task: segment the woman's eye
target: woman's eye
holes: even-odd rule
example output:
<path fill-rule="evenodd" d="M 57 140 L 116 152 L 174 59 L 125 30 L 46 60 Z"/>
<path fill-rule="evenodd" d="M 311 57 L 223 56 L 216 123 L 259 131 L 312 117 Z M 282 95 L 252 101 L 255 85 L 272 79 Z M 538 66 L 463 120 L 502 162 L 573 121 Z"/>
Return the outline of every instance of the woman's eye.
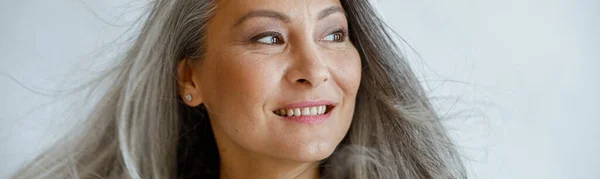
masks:
<path fill-rule="evenodd" d="M 267 33 L 260 34 L 256 36 L 252 39 L 255 43 L 256 42 L 269 45 L 277 45 L 282 44 L 284 43 L 283 38 L 281 35 L 281 34 L 274 32 L 265 32 Z"/>
<path fill-rule="evenodd" d="M 344 37 L 345 35 L 343 31 L 339 30 L 326 36 L 321 40 L 325 41 L 338 42 L 342 42 L 344 41 Z"/>

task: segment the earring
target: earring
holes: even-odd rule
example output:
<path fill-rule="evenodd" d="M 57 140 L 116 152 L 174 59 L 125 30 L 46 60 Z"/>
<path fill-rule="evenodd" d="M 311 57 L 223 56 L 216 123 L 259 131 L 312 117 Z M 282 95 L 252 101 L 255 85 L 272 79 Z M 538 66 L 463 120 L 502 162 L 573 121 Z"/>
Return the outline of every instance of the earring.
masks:
<path fill-rule="evenodd" d="M 191 94 L 187 94 L 186 93 L 185 98 L 188 102 L 192 100 L 192 98 Z"/>

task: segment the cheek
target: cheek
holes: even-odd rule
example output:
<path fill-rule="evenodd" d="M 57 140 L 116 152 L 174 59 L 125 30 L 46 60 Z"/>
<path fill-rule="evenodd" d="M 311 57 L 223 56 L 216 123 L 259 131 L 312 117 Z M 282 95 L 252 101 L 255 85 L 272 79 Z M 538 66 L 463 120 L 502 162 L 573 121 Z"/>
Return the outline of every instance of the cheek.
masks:
<path fill-rule="evenodd" d="M 272 86 L 274 79 L 273 69 L 270 69 L 268 65 L 256 63 L 257 60 L 236 56 L 227 56 L 221 60 L 225 61 L 217 66 L 218 71 L 217 74 L 217 80 L 215 85 L 218 89 L 219 93 L 216 97 L 227 99 L 229 100 L 227 102 L 236 105 L 242 105 L 249 108 L 256 108 L 260 102 L 264 102 L 267 97 L 266 94 L 270 94 L 268 86 Z"/>
<path fill-rule="evenodd" d="M 360 85 L 361 79 L 362 69 L 360 56 L 356 49 L 352 48 L 341 52 L 334 53 L 330 53 L 332 59 L 335 61 L 333 67 L 334 69 L 332 74 L 343 92 L 345 99 L 355 99 L 356 94 Z"/>
<path fill-rule="evenodd" d="M 261 103 L 265 101 L 273 88 L 267 88 L 270 86 L 274 86 L 278 75 L 274 66 L 268 63 L 265 63 L 265 59 L 258 59 L 230 47 L 226 47 L 219 50 L 215 50 L 210 57 L 211 65 L 205 67 L 207 74 L 202 82 L 208 82 L 213 87 L 207 95 L 207 103 L 211 103 L 215 111 L 223 112 L 238 111 L 242 113 L 261 108 Z M 236 107 L 239 109 L 231 109 L 231 107 Z"/>
<path fill-rule="evenodd" d="M 209 71 L 210 75 L 206 75 L 206 81 L 213 86 L 206 94 L 206 105 L 211 115 L 211 120 L 225 133 L 229 136 L 235 139 L 241 139 L 240 143 L 255 143 L 254 139 L 263 139 L 265 134 L 259 132 L 264 130 L 266 123 L 265 103 L 272 97 L 268 96 L 275 93 L 272 91 L 278 88 L 269 88 L 277 85 L 277 76 L 280 76 L 272 64 L 264 63 L 264 59 L 254 59 L 250 56 L 234 53 L 220 53 L 225 54 L 209 60 L 216 60 Z"/>
<path fill-rule="evenodd" d="M 332 75 L 336 81 L 339 93 L 343 95 L 343 101 L 340 107 L 340 111 L 341 119 L 336 126 L 343 126 L 343 132 L 340 132 L 341 136 L 346 134 L 352 120 L 354 114 L 356 98 L 358 90 L 360 85 L 361 79 L 362 69 L 360 56 L 357 51 L 353 48 L 347 50 L 336 53 L 331 53 L 331 59 L 335 61 L 335 63 L 332 63 L 333 73 Z"/>

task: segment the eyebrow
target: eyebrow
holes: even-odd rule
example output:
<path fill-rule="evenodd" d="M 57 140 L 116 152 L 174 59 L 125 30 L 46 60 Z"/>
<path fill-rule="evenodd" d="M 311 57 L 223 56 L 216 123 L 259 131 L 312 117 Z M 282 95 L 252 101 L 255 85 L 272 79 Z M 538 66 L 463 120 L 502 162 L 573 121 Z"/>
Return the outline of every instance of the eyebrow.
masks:
<path fill-rule="evenodd" d="M 318 13 L 317 18 L 317 20 L 320 20 L 332 14 L 337 13 L 341 13 L 345 14 L 345 12 L 343 8 L 338 6 L 333 6 L 328 8 L 327 8 Z"/>
<path fill-rule="evenodd" d="M 258 17 L 265 17 L 270 18 L 277 19 L 286 23 L 288 23 L 291 21 L 289 17 L 284 14 L 280 12 L 269 10 L 255 10 L 247 13 L 236 21 L 236 23 L 232 26 L 236 26 L 251 18 Z M 327 8 L 320 11 L 317 16 L 317 20 L 320 20 L 332 14 L 337 13 L 344 13 L 345 15 L 343 8 L 339 6 L 334 6 Z"/>

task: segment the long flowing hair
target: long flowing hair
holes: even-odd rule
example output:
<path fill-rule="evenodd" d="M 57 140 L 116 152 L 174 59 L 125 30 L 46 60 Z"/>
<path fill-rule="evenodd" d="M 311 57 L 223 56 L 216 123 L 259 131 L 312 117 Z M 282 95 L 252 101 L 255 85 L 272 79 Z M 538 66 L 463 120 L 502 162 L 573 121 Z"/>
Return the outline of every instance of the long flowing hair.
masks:
<path fill-rule="evenodd" d="M 206 110 L 203 106 L 189 107 L 183 103 L 177 93 L 177 64 L 186 57 L 203 60 L 206 25 L 218 5 L 212 0 L 152 0 L 149 5 L 139 32 L 118 65 L 107 71 L 102 78 L 110 81 L 108 88 L 81 126 L 14 174 L 13 178 L 198 178 L 219 178 L 219 156 Z M 447 134 L 423 89 L 395 41 L 395 37 L 368 0 L 340 0 L 346 13 L 350 30 L 350 38 L 360 54 L 363 70 L 352 123 L 347 134 L 331 156 L 319 163 L 322 178 L 466 178 L 466 173 L 459 154 Z"/>

